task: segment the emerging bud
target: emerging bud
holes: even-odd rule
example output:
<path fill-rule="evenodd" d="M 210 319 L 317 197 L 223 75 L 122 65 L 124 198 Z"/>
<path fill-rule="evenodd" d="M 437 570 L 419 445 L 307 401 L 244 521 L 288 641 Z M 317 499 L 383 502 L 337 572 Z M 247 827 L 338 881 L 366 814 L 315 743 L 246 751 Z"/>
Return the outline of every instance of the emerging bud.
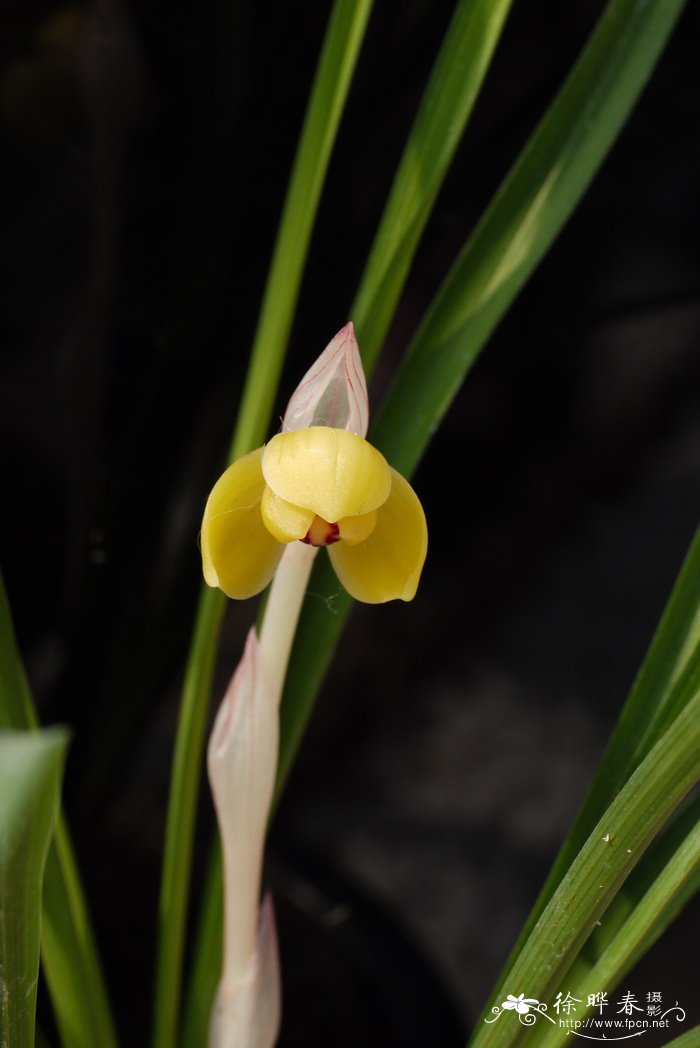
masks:
<path fill-rule="evenodd" d="M 256 950 L 244 975 L 235 983 L 229 983 L 223 978 L 219 986 L 212 1013 L 209 1035 L 209 1048 L 274 1048 L 279 1031 L 281 1012 L 279 961 L 272 898 L 267 894 L 261 906 Z"/>
<path fill-rule="evenodd" d="M 325 426 L 349 431 L 362 437 L 366 436 L 369 421 L 368 396 L 365 377 L 352 322 L 348 322 L 336 335 L 307 372 L 290 399 L 283 422 L 283 432 L 304 429 L 314 426 Z"/>
<path fill-rule="evenodd" d="M 224 961 L 221 981 L 212 1017 L 209 1041 L 211 1048 L 273 1048 L 279 1021 L 279 980 L 274 927 L 270 902 L 264 907 L 258 924 L 260 882 L 266 826 L 275 780 L 278 746 L 277 690 L 263 660 L 255 630 L 251 629 L 241 658 L 217 715 L 208 748 L 208 770 L 222 842 L 224 885 Z"/>

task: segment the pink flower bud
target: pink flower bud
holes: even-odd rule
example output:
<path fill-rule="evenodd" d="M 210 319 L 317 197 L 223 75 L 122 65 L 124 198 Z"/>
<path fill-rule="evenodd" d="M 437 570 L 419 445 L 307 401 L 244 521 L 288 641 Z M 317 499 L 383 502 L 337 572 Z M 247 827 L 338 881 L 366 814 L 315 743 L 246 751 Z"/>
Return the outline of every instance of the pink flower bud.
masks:
<path fill-rule="evenodd" d="M 299 430 L 315 426 L 323 426 L 347 430 L 364 438 L 367 432 L 369 420 L 368 399 L 366 381 L 352 322 L 348 322 L 336 335 L 307 372 L 289 401 L 283 423 L 283 431 Z"/>
<path fill-rule="evenodd" d="M 233 676 L 216 718 L 208 748 L 208 770 L 222 843 L 224 886 L 224 960 L 220 991 L 229 1002 L 240 994 L 252 995 L 253 976 L 260 961 L 259 896 L 266 826 L 275 780 L 279 732 L 276 689 L 266 668 L 255 630 L 250 629 L 243 656 Z M 210 1043 L 218 1045 L 231 1044 L 261 1047 L 255 1042 L 220 1039 Z M 270 951 L 268 925 L 262 924 L 267 936 L 265 950 Z"/>

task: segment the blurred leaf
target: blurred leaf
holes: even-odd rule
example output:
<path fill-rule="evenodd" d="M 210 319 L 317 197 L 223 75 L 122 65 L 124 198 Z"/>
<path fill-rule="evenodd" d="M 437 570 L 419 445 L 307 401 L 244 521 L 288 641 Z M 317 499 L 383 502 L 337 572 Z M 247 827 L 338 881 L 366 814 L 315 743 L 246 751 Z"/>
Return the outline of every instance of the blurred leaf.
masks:
<path fill-rule="evenodd" d="M 68 733 L 60 728 L 40 732 L 0 731 L 0 1044 L 20 1048 L 30 1048 L 34 1043 L 36 996 L 38 979 L 41 908 L 41 886 L 47 852 L 59 804 L 61 777 L 68 740 Z"/>
<path fill-rule="evenodd" d="M 700 1024 L 679 1037 L 674 1039 L 667 1044 L 664 1048 L 700 1048 Z"/>
<path fill-rule="evenodd" d="M 43 969 L 64 1048 L 116 1048 L 117 1039 L 79 873 L 66 823 L 60 813 L 53 841 L 47 860 L 44 881 L 41 937 Z"/>
<path fill-rule="evenodd" d="M 22 730 L 37 727 L 37 721 L 24 668 L 17 648 L 13 624 L 3 578 L 0 572 L 0 729 L 11 728 Z"/>
<path fill-rule="evenodd" d="M 370 0 L 336 0 L 331 14 L 299 142 L 264 295 L 230 456 L 232 460 L 261 444 L 266 436 L 308 249 L 308 245 L 330 156 L 372 5 Z M 175 1042 L 180 1006 L 180 993 L 197 796 L 200 782 L 205 727 L 218 637 L 226 602 L 221 592 L 202 587 L 187 665 L 178 725 L 168 812 L 161 889 L 154 1018 L 154 1048 L 170 1048 Z"/>
<path fill-rule="evenodd" d="M 602 163 L 652 71 L 684 4 L 684 0 L 648 3 L 643 0 L 610 0 L 600 21 L 564 85 L 508 175 L 448 274 L 417 332 L 382 409 L 374 431 L 375 439 L 394 467 L 408 475 L 415 469 L 428 443 L 488 337 L 568 219 Z"/>
<path fill-rule="evenodd" d="M 41 939 L 43 966 L 64 1048 L 115 1048 L 117 1041 L 83 891 L 67 828 L 63 817 L 59 814 L 44 873 Z M 0 728 L 21 730 L 36 729 L 38 722 L 15 637 L 9 606 L 0 574 Z"/>
<path fill-rule="evenodd" d="M 398 168 L 350 315 L 355 325 L 367 375 L 371 371 L 391 322 L 421 236 L 463 133 L 489 66 L 512 0 L 460 0 L 456 7 L 433 69 Z"/>
<path fill-rule="evenodd" d="M 522 987 L 528 996 L 544 1001 L 555 990 L 598 921 L 602 919 L 613 898 L 665 821 L 700 778 L 700 691 L 656 744 L 605 812 L 557 888 L 508 973 L 507 992 L 522 992 L 511 987 Z M 673 864 L 669 864 L 651 888 L 652 902 L 644 898 L 631 917 L 630 934 L 643 935 L 643 928 L 665 904 L 676 883 Z M 474 1048 L 504 1048 L 515 1043 L 522 1034 L 522 1026 L 507 1015 L 491 1023 L 479 1023 L 470 1044 Z M 697 839 L 692 833 L 682 849 L 685 875 L 694 863 Z"/>

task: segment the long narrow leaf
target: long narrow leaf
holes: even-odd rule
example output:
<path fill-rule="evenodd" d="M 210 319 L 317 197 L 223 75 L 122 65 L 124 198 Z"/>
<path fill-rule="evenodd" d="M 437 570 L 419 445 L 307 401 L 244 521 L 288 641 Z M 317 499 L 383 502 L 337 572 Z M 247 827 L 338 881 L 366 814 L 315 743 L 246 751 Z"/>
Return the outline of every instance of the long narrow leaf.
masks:
<path fill-rule="evenodd" d="M 510 970 L 508 985 L 521 987 L 527 996 L 546 1001 L 565 974 L 598 920 L 602 920 L 608 906 L 667 818 L 700 778 L 700 696 L 699 692 L 654 747 L 606 811 L 556 890 Z M 506 1048 L 516 1041 L 523 1028 L 516 1022 L 510 1023 L 506 1015 L 491 1023 L 480 1022 L 471 1041 L 472 1048 Z"/>
<path fill-rule="evenodd" d="M 299 144 L 270 269 L 230 456 L 233 460 L 263 442 L 268 427 L 308 247 L 327 167 L 372 5 L 371 0 L 336 0 L 327 30 Z M 192 857 L 196 800 L 201 774 L 204 734 L 217 644 L 225 603 L 222 593 L 204 588 L 200 598 L 187 665 L 178 725 L 168 811 L 161 888 L 156 973 L 153 1048 L 173 1048 L 178 1030 L 184 944 Z"/>
<path fill-rule="evenodd" d="M 466 125 L 487 71 L 511 4 L 513 0 L 459 0 L 447 31 L 401 159 L 350 315 L 355 325 L 366 371 L 369 375 L 375 362 L 398 302 L 419 241 Z"/>
<path fill-rule="evenodd" d="M 223 877 L 221 845 L 217 834 L 210 854 L 209 867 L 203 893 L 203 902 L 199 916 L 194 952 L 195 963 L 189 983 L 185 1008 L 185 1020 L 180 1048 L 199 1048 L 208 1025 L 214 996 L 222 965 L 223 935 Z"/>
<path fill-rule="evenodd" d="M 298 147 L 264 295 L 231 454 L 233 460 L 262 443 L 269 424 L 314 222 L 328 165 L 372 5 L 372 0 L 336 0 L 329 23 Z"/>
<path fill-rule="evenodd" d="M 93 1048 L 98 1044 L 107 1048 L 116 1048 L 117 1041 L 94 937 L 68 830 L 63 817 L 59 814 L 44 873 L 41 939 L 43 966 L 64 1048 Z M 16 641 L 4 584 L 0 575 L 0 727 L 21 730 L 36 729 L 38 721 Z"/>
<path fill-rule="evenodd" d="M 29 1048 L 34 1042 L 35 1016 L 40 946 L 41 887 L 47 853 L 59 805 L 61 778 L 68 738 L 67 731 L 60 729 L 51 729 L 41 732 L 0 731 L 0 1044 Z"/>
<path fill-rule="evenodd" d="M 27 679 L 17 645 L 9 604 L 2 574 L 0 571 L 0 729 L 11 729 L 24 730 L 38 726 Z"/>
<path fill-rule="evenodd" d="M 696 534 L 649 650 L 634 684 L 584 803 L 559 853 L 499 980 L 499 987 L 503 985 L 513 959 L 530 933 L 551 895 L 602 812 L 659 735 L 667 720 L 664 714 L 681 710 L 700 685 L 700 529 Z"/>
<path fill-rule="evenodd" d="M 676 861 L 676 855 L 700 822 L 700 795 L 686 806 L 671 822 L 640 862 L 606 911 L 605 921 L 594 929 L 589 939 L 567 974 L 567 984 L 578 986 L 587 979 L 592 968 L 597 964 L 632 914 L 667 867 Z M 630 945 L 627 964 L 630 968 L 642 954 L 666 929 L 697 889 L 698 875 L 692 872 L 683 883 L 679 884 L 673 898 L 657 912 L 656 918 L 640 946 Z"/>
<path fill-rule="evenodd" d="M 679 895 L 696 876 L 700 868 L 700 821 L 695 825 L 618 931 L 584 979 L 575 981 L 573 995 L 585 1005 L 577 1011 L 577 1018 L 584 1018 L 586 1001 L 603 987 L 612 990 L 623 976 L 660 933 L 659 915 L 673 910 Z M 565 1028 L 549 1026 L 537 1044 L 546 1048 L 555 1048 L 567 1039 L 568 1032 Z"/>

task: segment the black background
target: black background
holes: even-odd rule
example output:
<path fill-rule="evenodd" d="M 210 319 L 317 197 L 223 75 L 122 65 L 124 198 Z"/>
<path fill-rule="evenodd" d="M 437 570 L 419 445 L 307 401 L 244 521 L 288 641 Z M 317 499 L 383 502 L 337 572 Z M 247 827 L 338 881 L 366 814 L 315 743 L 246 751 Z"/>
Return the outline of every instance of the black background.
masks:
<path fill-rule="evenodd" d="M 301 914 L 308 910 L 298 879 L 362 908 L 371 896 L 382 911 L 365 917 L 369 935 L 385 942 L 402 926 L 428 960 L 465 1025 L 475 1019 L 571 820 L 658 619 L 698 519 L 699 398 L 697 9 L 687 10 L 649 87 L 583 203 L 493 338 L 435 438 L 414 480 L 429 519 L 431 549 L 416 602 L 355 611 L 273 832 L 270 876 Z M 271 248 L 328 9 L 327 4 L 103 2 L 82 8 L 6 1 L 0 56 L 3 308 L 0 554 L 21 643 L 43 720 L 74 726 L 65 797 L 126 1043 L 145 1044 L 161 844 L 178 691 L 200 574 L 196 537 L 204 498 L 221 467 L 236 410 Z M 347 315 L 396 164 L 452 5 L 424 0 L 384 1 L 373 12 L 322 199 L 277 408 Z M 443 275 L 583 44 L 602 4 L 519 2 L 514 9 L 469 127 L 427 229 L 370 392 L 378 399 Z M 689 1008 L 694 988 L 687 961 L 699 914 L 691 909 L 685 934 L 676 927 L 635 976 L 637 993 L 660 989 Z M 309 1007 L 287 1006 L 288 1020 L 319 1007 L 318 979 L 292 916 L 283 945 L 288 993 Z M 232 606 L 222 649 L 220 687 L 235 664 L 253 607 Z M 204 796 L 195 875 L 201 878 L 211 811 Z M 365 1043 L 345 1027 L 360 1007 L 343 1000 L 343 1026 L 333 1043 Z M 288 1025 L 284 1044 L 328 1043 L 328 1034 L 295 1034 Z"/>

